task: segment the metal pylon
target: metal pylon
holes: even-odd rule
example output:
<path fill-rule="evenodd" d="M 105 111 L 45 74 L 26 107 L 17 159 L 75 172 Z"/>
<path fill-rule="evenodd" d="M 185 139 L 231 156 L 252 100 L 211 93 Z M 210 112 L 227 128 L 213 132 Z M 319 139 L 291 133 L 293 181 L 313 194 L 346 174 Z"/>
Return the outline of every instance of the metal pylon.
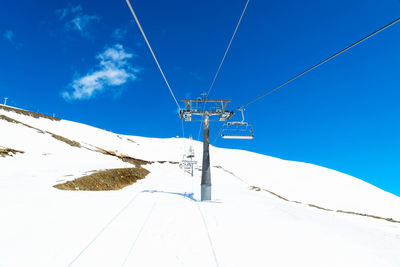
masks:
<path fill-rule="evenodd" d="M 211 180 L 210 163 L 209 142 L 209 117 L 206 113 L 203 117 L 203 158 L 202 167 L 201 188 L 201 200 L 211 200 Z"/>
<path fill-rule="evenodd" d="M 228 104 L 232 100 L 211 100 L 204 98 L 200 98 L 196 99 L 181 99 L 185 104 L 185 109 L 180 111 L 180 117 L 186 121 L 192 121 L 192 117 L 196 115 L 202 117 L 203 125 L 203 162 L 202 167 L 201 190 L 201 200 L 211 200 L 211 178 L 210 163 L 209 140 L 209 124 L 211 116 L 218 116 L 218 121 L 225 121 L 229 119 L 233 114 L 233 112 L 227 111 L 226 108 Z"/>

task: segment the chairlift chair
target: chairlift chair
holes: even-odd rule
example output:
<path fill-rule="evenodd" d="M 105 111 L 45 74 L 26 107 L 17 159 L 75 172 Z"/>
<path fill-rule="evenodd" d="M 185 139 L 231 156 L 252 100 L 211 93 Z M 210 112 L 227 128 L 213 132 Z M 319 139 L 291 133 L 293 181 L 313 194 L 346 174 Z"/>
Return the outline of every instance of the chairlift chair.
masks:
<path fill-rule="evenodd" d="M 225 139 L 253 139 L 254 137 L 254 133 L 253 126 L 246 122 L 245 123 L 243 109 L 238 109 L 241 111 L 242 117 L 242 121 L 237 121 L 227 122 L 223 125 L 221 133 L 221 137 Z"/>
<path fill-rule="evenodd" d="M 195 156 L 195 152 L 192 146 L 190 146 L 188 152 L 185 156 L 187 157 L 185 158 L 194 158 Z"/>

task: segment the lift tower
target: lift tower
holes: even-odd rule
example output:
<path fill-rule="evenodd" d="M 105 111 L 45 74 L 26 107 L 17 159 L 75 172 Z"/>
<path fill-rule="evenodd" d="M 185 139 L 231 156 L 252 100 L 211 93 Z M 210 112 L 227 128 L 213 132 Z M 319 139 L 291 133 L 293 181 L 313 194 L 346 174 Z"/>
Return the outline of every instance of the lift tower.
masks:
<path fill-rule="evenodd" d="M 211 180 L 210 165 L 209 142 L 209 127 L 210 117 L 214 116 L 218 116 L 218 121 L 224 121 L 229 120 L 232 115 L 233 115 L 233 111 L 227 111 L 226 108 L 228 104 L 232 100 L 221 100 L 202 98 L 195 99 L 182 99 L 185 105 L 185 109 L 179 112 L 181 119 L 185 119 L 185 121 L 192 121 L 192 116 L 201 116 L 203 124 L 203 160 L 202 167 L 201 190 L 201 200 L 211 200 Z"/>

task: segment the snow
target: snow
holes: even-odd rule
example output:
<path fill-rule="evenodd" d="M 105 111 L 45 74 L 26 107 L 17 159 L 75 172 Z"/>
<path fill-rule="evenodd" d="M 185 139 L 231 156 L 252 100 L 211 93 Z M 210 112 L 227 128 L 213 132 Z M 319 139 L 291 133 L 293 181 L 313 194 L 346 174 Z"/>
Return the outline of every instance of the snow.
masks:
<path fill-rule="evenodd" d="M 0 115 L 4 115 L 49 133 L 43 133 L 23 125 L 0 120 L 0 146 L 25 151 L 10 157 L 0 157 L 0 266 L 230 266 L 400 266 L 400 223 L 312 208 L 306 204 L 312 204 L 325 208 L 363 213 L 400 220 L 400 198 L 356 178 L 328 169 L 310 164 L 283 160 L 245 151 L 224 149 L 211 147 L 213 201 L 199 202 L 200 171 L 195 171 L 194 177 L 184 174 L 177 164 L 159 163 L 155 161 L 179 161 L 189 144 L 194 147 L 197 161 L 201 163 L 202 143 L 180 138 L 162 139 L 120 135 L 82 124 L 63 120 L 55 121 L 44 118 L 35 118 L 0 109 Z M 155 162 L 144 167 L 151 172 L 146 178 L 121 190 L 92 192 L 82 191 L 62 191 L 51 187 L 56 184 L 76 178 L 95 170 L 133 166 L 114 157 L 95 152 L 95 147 Z M 50 132 L 81 143 L 82 147 L 73 147 L 52 137 Z M 249 186 L 257 186 L 299 203 L 285 201 L 265 191 L 250 190 Z"/>

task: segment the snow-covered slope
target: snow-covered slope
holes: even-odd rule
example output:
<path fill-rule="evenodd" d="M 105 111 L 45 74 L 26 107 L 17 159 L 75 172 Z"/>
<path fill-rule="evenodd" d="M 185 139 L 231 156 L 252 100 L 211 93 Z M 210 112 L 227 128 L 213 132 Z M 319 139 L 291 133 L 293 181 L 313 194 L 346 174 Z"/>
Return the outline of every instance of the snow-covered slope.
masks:
<path fill-rule="evenodd" d="M 353 177 L 328 169 L 310 164 L 283 160 L 245 151 L 224 149 L 211 146 L 211 157 L 213 189 L 213 202 L 199 202 L 200 171 L 196 171 L 193 178 L 187 175 L 175 164 L 190 145 L 194 147 L 197 161 L 201 163 L 202 143 L 181 138 L 159 139 L 120 135 L 78 123 L 41 116 L 24 111 L 0 106 L 0 148 L 9 148 L 19 152 L 0 158 L 0 266 L 267 266 L 400 266 L 400 219 L 400 198 Z M 111 155 L 98 152 L 106 151 L 154 162 L 144 167 L 151 172 L 145 179 L 118 191 L 61 191 L 51 186 L 99 170 L 134 166 Z"/>

